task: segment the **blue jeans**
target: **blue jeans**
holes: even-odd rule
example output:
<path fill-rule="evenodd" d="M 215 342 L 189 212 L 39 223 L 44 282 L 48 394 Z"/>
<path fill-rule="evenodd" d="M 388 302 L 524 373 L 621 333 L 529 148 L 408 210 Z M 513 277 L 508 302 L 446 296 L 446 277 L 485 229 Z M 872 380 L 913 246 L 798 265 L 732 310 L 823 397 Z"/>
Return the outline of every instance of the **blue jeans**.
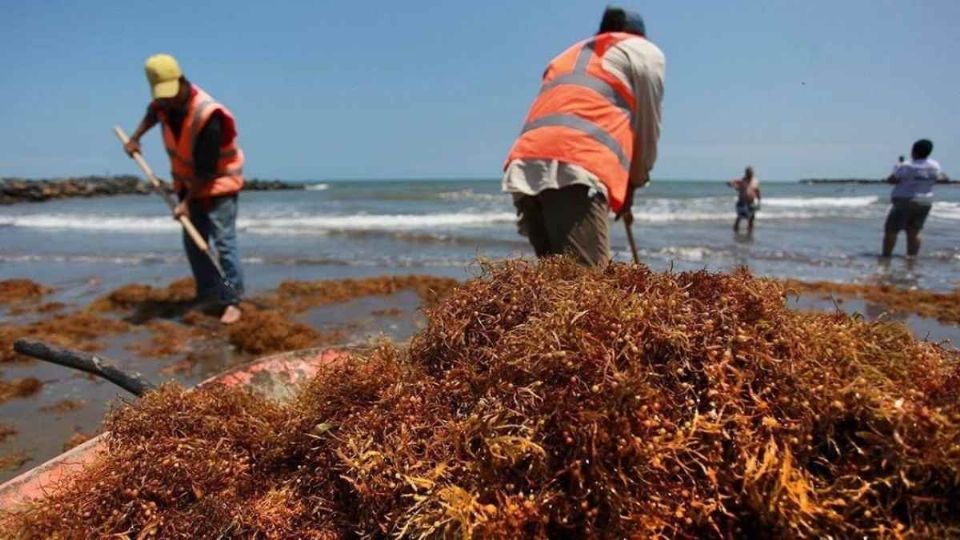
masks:
<path fill-rule="evenodd" d="M 198 301 L 216 300 L 223 305 L 238 304 L 243 291 L 243 282 L 236 236 L 236 221 L 238 205 L 237 194 L 201 200 L 194 200 L 189 203 L 190 219 L 202 237 L 212 245 L 231 287 L 224 286 L 216 269 L 205 253 L 198 248 L 184 230 L 183 239 L 188 259 L 196 282 L 196 295 Z"/>

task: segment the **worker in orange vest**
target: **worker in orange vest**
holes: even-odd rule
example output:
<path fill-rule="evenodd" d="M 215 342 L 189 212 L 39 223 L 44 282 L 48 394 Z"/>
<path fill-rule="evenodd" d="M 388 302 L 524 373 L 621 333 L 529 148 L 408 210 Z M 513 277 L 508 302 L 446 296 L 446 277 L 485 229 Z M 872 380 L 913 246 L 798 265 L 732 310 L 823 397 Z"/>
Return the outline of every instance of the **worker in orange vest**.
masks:
<path fill-rule="evenodd" d="M 171 55 L 159 54 L 146 59 L 145 68 L 153 99 L 144 117 L 124 148 L 129 155 L 140 151 L 139 139 L 157 123 L 161 123 L 164 146 L 170 158 L 173 187 L 180 200 L 174 212 L 174 219 L 186 214 L 203 237 L 211 241 L 230 286 L 224 286 L 215 267 L 203 252 L 184 234 L 183 241 L 196 283 L 197 300 L 201 302 L 216 302 L 222 308 L 221 323 L 232 324 L 241 318 L 239 303 L 243 288 L 236 235 L 237 195 L 243 186 L 242 167 L 245 159 L 237 143 L 237 132 L 234 118 L 230 111 L 197 86 L 185 78 L 176 60 Z"/>
<path fill-rule="evenodd" d="M 520 135 L 509 152 L 502 182 L 503 190 L 513 194 L 520 234 L 528 237 L 538 257 L 570 253 L 585 265 L 602 266 L 609 261 L 609 239 L 608 208 L 629 224 L 634 220 L 631 211 L 634 190 L 647 183 L 656 158 L 659 135 L 665 64 L 663 52 L 647 39 L 644 21 L 638 14 L 611 6 L 605 12 L 597 34 L 572 46 L 551 61 L 544 72 L 541 89 L 527 116 Z"/>

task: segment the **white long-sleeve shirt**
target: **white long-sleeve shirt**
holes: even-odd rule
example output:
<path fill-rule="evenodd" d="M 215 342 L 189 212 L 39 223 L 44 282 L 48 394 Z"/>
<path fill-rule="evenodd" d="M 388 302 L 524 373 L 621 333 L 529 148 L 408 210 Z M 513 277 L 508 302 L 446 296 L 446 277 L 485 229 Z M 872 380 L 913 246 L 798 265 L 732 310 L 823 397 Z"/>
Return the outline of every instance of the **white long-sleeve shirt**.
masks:
<path fill-rule="evenodd" d="M 636 110 L 631 119 L 634 136 L 634 146 L 629 178 L 631 183 L 639 185 L 646 182 L 657 158 L 657 147 L 660 133 L 662 100 L 664 87 L 665 57 L 658 47 L 645 38 L 635 37 L 621 41 L 607 50 L 603 57 L 603 68 L 618 78 L 631 88 L 636 100 Z M 502 191 L 518 194 L 534 195 L 546 189 L 557 189 L 575 184 L 587 185 L 607 195 L 605 185 L 597 176 L 578 165 L 553 159 L 515 159 L 507 165 L 502 181 Z"/>

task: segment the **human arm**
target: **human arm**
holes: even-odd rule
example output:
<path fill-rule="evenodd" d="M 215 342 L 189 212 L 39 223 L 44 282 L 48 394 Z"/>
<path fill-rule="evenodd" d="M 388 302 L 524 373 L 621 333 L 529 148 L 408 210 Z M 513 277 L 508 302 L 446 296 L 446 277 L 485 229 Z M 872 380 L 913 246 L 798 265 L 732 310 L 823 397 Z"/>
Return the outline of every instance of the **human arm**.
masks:
<path fill-rule="evenodd" d="M 655 164 L 661 128 L 661 116 L 664 85 L 665 59 L 662 52 L 653 44 L 641 37 L 623 41 L 622 50 L 626 60 L 625 70 L 635 99 L 635 111 L 631 118 L 634 137 L 632 158 L 629 171 L 627 195 L 622 209 L 619 215 L 629 214 L 636 189 L 645 185 L 650 181 L 650 172 Z"/>
<path fill-rule="evenodd" d="M 632 87 L 636 101 L 636 112 L 632 118 L 634 137 L 634 145 L 628 184 L 640 188 L 650 181 L 650 172 L 653 168 L 657 158 L 661 124 L 662 103 L 664 88 L 664 75 L 665 61 L 662 53 L 651 44 L 643 40 L 646 47 L 635 54 L 630 55 L 632 78 Z"/>
<path fill-rule="evenodd" d="M 156 112 L 152 106 L 149 106 L 144 116 L 132 135 L 129 137 L 129 141 L 124 144 L 124 150 L 132 157 L 134 153 L 140 152 L 140 146 L 139 141 L 142 136 L 154 126 L 158 123 L 158 118 Z"/>

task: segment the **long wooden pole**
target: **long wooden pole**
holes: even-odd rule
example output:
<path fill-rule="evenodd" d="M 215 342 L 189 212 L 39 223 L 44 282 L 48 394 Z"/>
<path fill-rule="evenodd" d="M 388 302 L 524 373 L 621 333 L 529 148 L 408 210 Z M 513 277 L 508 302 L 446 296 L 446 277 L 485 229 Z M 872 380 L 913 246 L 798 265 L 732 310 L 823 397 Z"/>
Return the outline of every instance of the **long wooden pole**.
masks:
<path fill-rule="evenodd" d="M 14 344 L 13 348 L 16 352 L 53 363 L 86 372 L 103 378 L 117 385 L 138 397 L 155 387 L 152 383 L 142 378 L 139 373 L 127 373 L 115 367 L 99 356 L 54 346 L 37 340 L 19 339 Z"/>
<path fill-rule="evenodd" d="M 630 246 L 633 258 L 635 264 L 639 264 L 640 260 L 639 259 L 637 247 L 633 235 L 631 223 L 626 220 L 624 220 L 625 229 L 629 245 Z"/>
<path fill-rule="evenodd" d="M 187 216 L 180 216 L 178 220 L 191 239 L 200 250 L 206 253 L 222 280 L 226 283 L 226 276 L 220 262 L 211 252 L 208 243 L 200 234 Z M 166 184 L 157 177 L 139 152 L 134 152 L 132 156 L 158 193 L 162 196 L 172 212 L 173 212 L 177 205 L 172 193 L 167 189 Z M 125 145 L 129 142 L 129 138 L 122 128 L 115 126 L 114 131 L 119 140 Z"/>

